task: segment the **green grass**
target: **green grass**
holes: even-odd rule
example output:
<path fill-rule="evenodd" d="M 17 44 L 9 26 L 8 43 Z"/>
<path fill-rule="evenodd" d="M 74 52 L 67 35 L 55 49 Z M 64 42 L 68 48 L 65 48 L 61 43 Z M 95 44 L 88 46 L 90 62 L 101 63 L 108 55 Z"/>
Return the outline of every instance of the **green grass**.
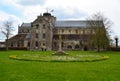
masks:
<path fill-rule="evenodd" d="M 94 54 L 107 55 L 111 57 L 107 60 L 91 62 L 42 62 L 26 61 L 22 61 L 9 59 L 9 56 L 12 55 L 33 54 L 39 54 L 45 56 L 49 55 L 53 53 L 53 50 L 52 52 L 48 51 L 47 52 L 35 51 L 0 51 L 0 81 L 68 81 L 66 80 L 71 81 L 120 81 L 120 52 L 102 52 L 100 53 L 88 51 L 87 52 L 81 51 L 68 51 L 67 53 L 71 54 L 69 55 L 86 54 Z"/>

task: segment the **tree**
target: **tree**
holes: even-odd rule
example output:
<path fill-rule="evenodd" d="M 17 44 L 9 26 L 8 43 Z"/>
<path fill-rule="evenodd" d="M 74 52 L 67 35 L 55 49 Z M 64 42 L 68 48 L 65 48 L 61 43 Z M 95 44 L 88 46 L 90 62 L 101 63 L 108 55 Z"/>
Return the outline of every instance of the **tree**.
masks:
<path fill-rule="evenodd" d="M 6 50 L 8 50 L 9 42 L 8 40 L 12 34 L 12 33 L 14 29 L 13 25 L 12 27 L 13 23 L 9 21 L 5 21 L 3 24 L 2 28 L 2 32 L 3 34 L 6 38 Z"/>
<path fill-rule="evenodd" d="M 116 48 L 118 48 L 118 37 L 115 37 L 115 40 Z"/>
<path fill-rule="evenodd" d="M 110 35 L 108 34 L 112 31 L 110 31 L 110 26 L 111 28 L 112 23 L 108 18 L 104 17 L 104 15 L 99 12 L 95 14 L 93 14 L 90 18 L 86 19 L 88 20 L 88 25 L 91 29 L 92 30 L 94 31 L 94 34 L 91 34 L 90 43 L 92 40 L 92 46 L 96 47 L 98 52 L 100 52 L 100 49 L 104 49 L 108 48 L 110 40 Z"/>

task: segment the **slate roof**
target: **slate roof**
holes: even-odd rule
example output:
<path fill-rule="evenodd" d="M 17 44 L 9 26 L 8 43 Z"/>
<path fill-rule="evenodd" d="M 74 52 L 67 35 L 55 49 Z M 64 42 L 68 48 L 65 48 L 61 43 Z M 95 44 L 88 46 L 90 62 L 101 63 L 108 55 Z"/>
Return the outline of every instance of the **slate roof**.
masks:
<path fill-rule="evenodd" d="M 78 27 L 83 28 L 87 27 L 87 22 L 90 22 L 88 21 L 56 21 L 54 25 L 56 27 Z M 20 26 L 23 27 L 31 27 L 31 23 L 24 23 Z M 96 20 L 96 22 L 97 22 L 97 21 Z M 102 23 L 102 22 L 101 21 L 101 23 Z"/>
<path fill-rule="evenodd" d="M 24 23 L 20 26 L 23 27 L 31 27 L 31 23 Z"/>
<path fill-rule="evenodd" d="M 87 21 L 56 21 L 55 23 L 55 27 L 86 27 L 87 25 Z"/>
<path fill-rule="evenodd" d="M 24 40 L 25 39 L 27 34 L 18 34 L 14 36 L 9 39 L 10 40 Z"/>

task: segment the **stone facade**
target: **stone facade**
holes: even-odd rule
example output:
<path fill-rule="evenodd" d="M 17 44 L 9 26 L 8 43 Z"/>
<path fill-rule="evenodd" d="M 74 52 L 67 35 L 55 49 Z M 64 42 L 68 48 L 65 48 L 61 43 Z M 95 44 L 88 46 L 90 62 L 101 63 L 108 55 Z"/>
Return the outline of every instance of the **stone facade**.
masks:
<path fill-rule="evenodd" d="M 25 47 L 30 50 L 58 50 L 59 46 L 59 36 L 61 36 L 61 46 L 63 50 L 83 50 L 85 48 L 90 48 L 88 43 L 90 36 L 90 34 L 94 34 L 95 33 L 87 24 L 88 21 L 72 21 L 68 20 L 64 21 L 57 21 L 56 18 L 49 13 L 44 13 L 44 14 L 37 17 L 33 22 L 29 23 L 23 23 L 20 27 L 19 25 L 18 31 L 18 35 L 23 34 L 25 35 L 22 39 L 23 42 L 21 46 Z M 20 41 L 18 37 L 18 39 L 14 39 L 14 36 L 10 42 L 12 44 L 12 42 L 16 40 L 17 41 L 19 40 Z M 13 43 L 14 44 L 16 43 L 15 42 Z"/>
<path fill-rule="evenodd" d="M 23 33 L 20 34 L 18 34 L 13 37 L 9 39 L 9 47 L 13 48 L 11 47 L 18 48 L 23 48 L 24 46 L 24 48 L 29 46 L 27 44 L 28 40 L 26 38 L 27 34 Z"/>
<path fill-rule="evenodd" d="M 52 44 L 53 34 L 53 30 L 54 26 L 53 26 L 55 22 L 56 18 L 54 16 L 50 16 L 52 15 L 48 13 L 44 13 L 43 16 L 38 16 L 38 18 L 30 24 L 33 26 L 31 26 L 31 30 L 30 35 L 31 36 L 30 39 L 30 45 L 31 43 L 30 49 L 32 50 L 36 49 L 37 50 L 41 50 L 46 49 L 44 50 L 48 49 L 46 50 L 52 50 Z"/>

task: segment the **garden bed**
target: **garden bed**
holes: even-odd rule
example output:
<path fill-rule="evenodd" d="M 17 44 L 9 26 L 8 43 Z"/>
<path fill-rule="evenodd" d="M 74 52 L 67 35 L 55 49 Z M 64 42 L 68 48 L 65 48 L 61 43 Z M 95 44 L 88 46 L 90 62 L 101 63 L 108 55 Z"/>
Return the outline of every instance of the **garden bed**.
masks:
<path fill-rule="evenodd" d="M 109 56 L 97 55 L 93 55 L 95 54 L 91 55 L 92 54 L 89 55 L 90 54 L 86 55 L 73 55 L 75 56 L 71 55 L 66 55 L 62 56 L 54 55 L 49 55 L 45 56 L 38 54 L 33 54 L 35 55 L 29 54 L 25 54 L 23 55 L 12 55 L 8 57 L 11 59 L 19 60 L 26 61 L 34 61 L 49 62 L 91 62 L 96 61 L 105 60 L 109 58 Z"/>

